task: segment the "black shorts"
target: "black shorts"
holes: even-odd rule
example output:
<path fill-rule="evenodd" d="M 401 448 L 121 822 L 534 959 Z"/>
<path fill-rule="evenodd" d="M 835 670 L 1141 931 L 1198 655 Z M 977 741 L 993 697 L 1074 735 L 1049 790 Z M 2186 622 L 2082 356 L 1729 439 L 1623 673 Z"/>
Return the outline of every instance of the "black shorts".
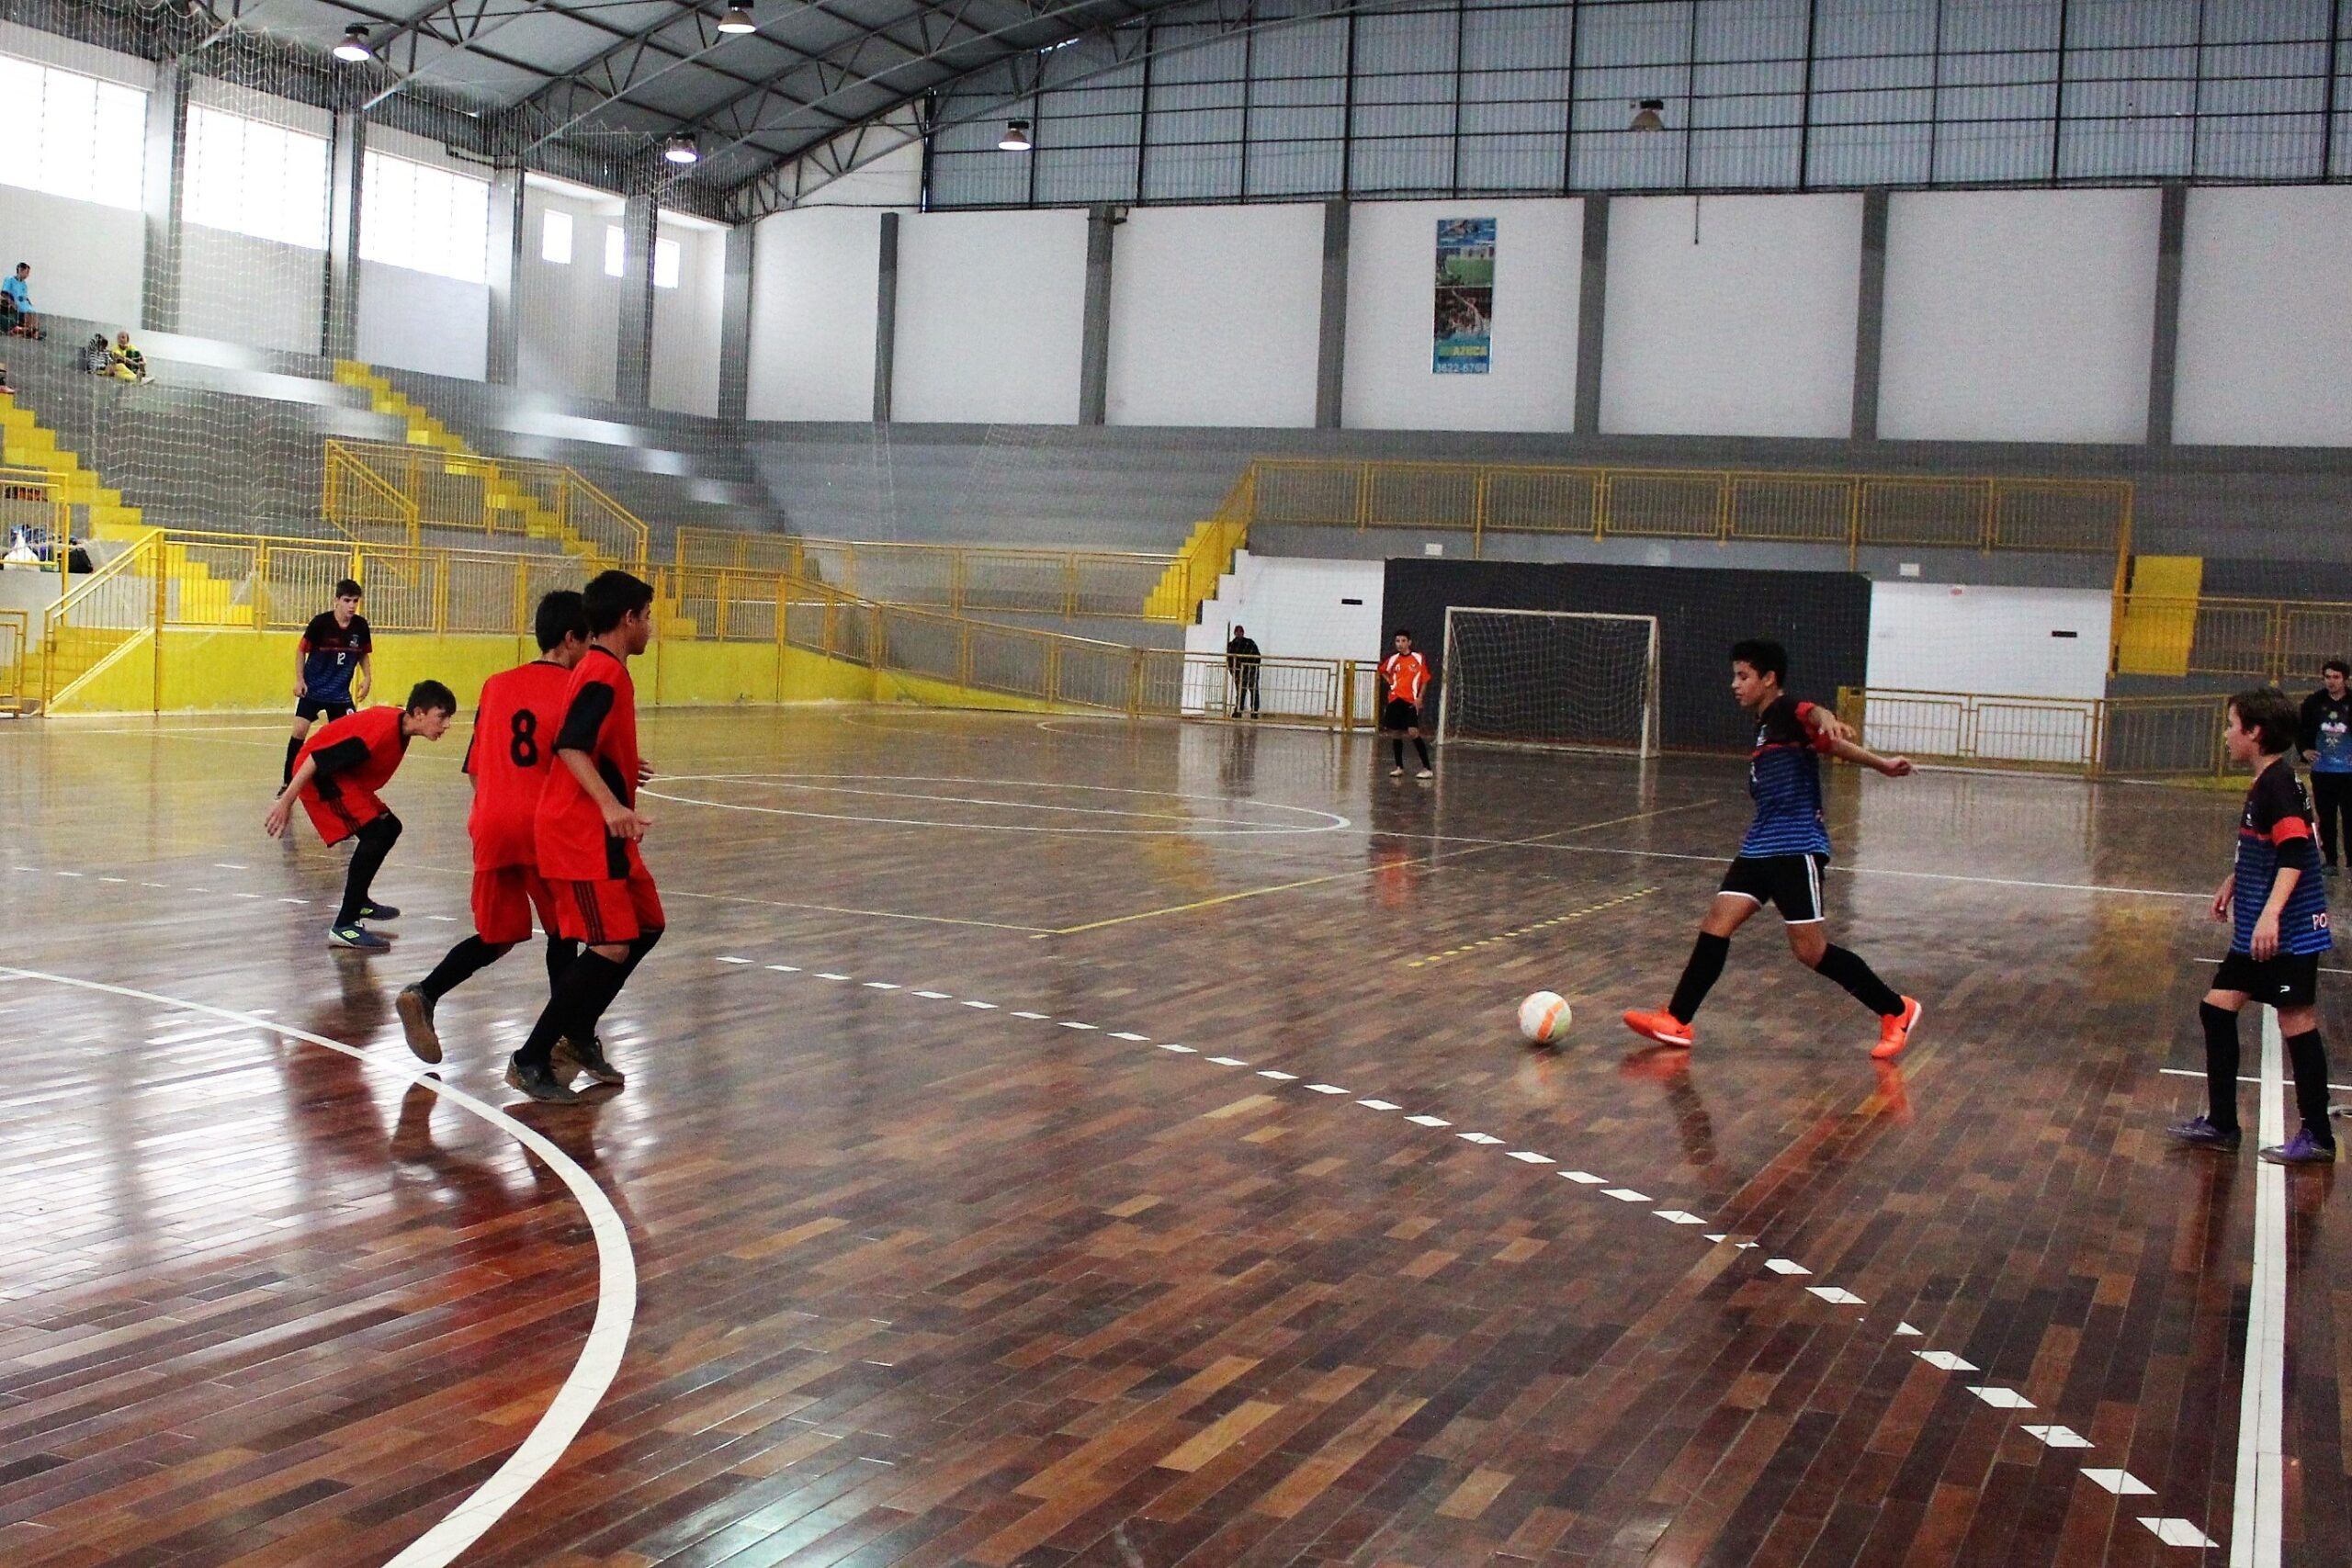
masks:
<path fill-rule="evenodd" d="M 2320 954 L 2280 953 L 2267 961 L 2257 961 L 2248 953 L 2232 952 L 2224 958 L 2213 978 L 2212 989 L 2243 993 L 2256 1002 L 2275 1007 L 2306 1007 L 2315 1005 Z"/>
<path fill-rule="evenodd" d="M 349 716 L 356 706 L 350 700 L 330 700 L 306 695 L 298 699 L 296 713 L 298 718 L 307 722 L 315 720 L 322 715 L 331 721 Z"/>
<path fill-rule="evenodd" d="M 1419 710 L 1417 705 L 1400 698 L 1391 698 L 1384 705 L 1380 728 L 1385 730 L 1403 731 L 1418 728 L 1420 722 Z"/>
<path fill-rule="evenodd" d="M 1821 854 L 1786 854 L 1757 857 L 1740 856 L 1730 863 L 1719 891 L 1750 899 L 1759 905 L 1775 905 L 1786 924 L 1816 923 L 1825 919 L 1820 877 L 1828 857 Z"/>

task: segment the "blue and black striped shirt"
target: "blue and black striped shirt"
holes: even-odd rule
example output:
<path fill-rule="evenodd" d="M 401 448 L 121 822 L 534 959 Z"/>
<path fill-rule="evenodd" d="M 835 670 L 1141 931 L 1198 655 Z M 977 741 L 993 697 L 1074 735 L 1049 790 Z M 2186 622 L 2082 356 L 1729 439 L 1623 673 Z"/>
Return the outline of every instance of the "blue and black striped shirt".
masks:
<path fill-rule="evenodd" d="M 1828 854 L 1829 844 L 1823 819 L 1819 763 L 1820 740 L 1803 720 L 1811 706 L 1783 694 L 1762 712 L 1751 757 L 1749 787 L 1756 805 L 1755 816 L 1737 852 L 1743 857 Z"/>

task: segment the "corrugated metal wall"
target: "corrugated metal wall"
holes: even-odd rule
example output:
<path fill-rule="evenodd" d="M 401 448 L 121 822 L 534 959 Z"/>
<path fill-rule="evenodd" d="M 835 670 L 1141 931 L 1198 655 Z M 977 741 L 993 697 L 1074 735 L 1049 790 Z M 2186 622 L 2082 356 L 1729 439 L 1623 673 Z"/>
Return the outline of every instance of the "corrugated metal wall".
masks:
<path fill-rule="evenodd" d="M 1120 31 L 1128 62 L 1047 87 L 1025 101 L 948 97 L 930 164 L 934 207 L 1546 193 L 2011 185 L 2165 180 L 2306 182 L 2352 174 L 2346 115 L 2352 112 L 2352 0 L 1410 0 L 1340 12 L 1303 0 L 1203 1 Z M 1036 152 L 1007 154 L 995 147 L 1005 119 L 1034 120 Z M 1665 130 L 1631 130 L 1636 104 L 1661 98 Z"/>

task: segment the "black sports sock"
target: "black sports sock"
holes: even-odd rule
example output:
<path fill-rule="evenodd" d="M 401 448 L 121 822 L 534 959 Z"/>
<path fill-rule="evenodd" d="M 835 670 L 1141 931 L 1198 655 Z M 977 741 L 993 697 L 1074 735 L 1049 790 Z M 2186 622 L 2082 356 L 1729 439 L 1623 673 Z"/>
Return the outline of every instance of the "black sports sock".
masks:
<path fill-rule="evenodd" d="M 285 767 L 281 784 L 281 790 L 290 781 L 304 738 L 298 736 L 288 740 L 285 757 Z"/>
<path fill-rule="evenodd" d="M 1396 738 L 1392 742 L 1392 754 L 1395 767 L 1401 771 L 1404 763 L 1403 740 Z"/>
<path fill-rule="evenodd" d="M 1888 987 L 1859 955 L 1834 944 L 1827 947 L 1815 969 L 1838 983 L 1858 1001 L 1883 1018 L 1902 1013 L 1905 1004 L 1900 995 Z"/>
<path fill-rule="evenodd" d="M 388 811 L 359 829 L 348 872 L 343 903 L 334 921 L 338 927 L 353 925 L 360 919 L 360 911 L 369 902 L 373 879 L 401 835 L 401 826 L 398 818 Z"/>
<path fill-rule="evenodd" d="M 1724 967 L 1730 945 L 1729 938 L 1702 932 L 1699 935 L 1667 1010 L 1679 1022 L 1689 1024 Z"/>
<path fill-rule="evenodd" d="M 2241 1051 L 2237 1014 L 2200 1000 L 2199 1011 L 2205 1033 L 2209 1100 L 2208 1119 L 2218 1130 L 2238 1132 L 2238 1078 Z"/>
<path fill-rule="evenodd" d="M 573 1039 L 593 1039 L 596 1037 L 602 1016 L 608 1010 L 643 959 L 660 941 L 663 931 L 657 929 L 642 934 L 630 942 L 628 955 L 617 967 L 617 973 L 611 977 L 607 988 L 598 994 L 593 1013 L 572 1020 L 577 1028 L 571 1034 Z"/>
<path fill-rule="evenodd" d="M 546 940 L 545 959 L 551 997 L 565 970 L 578 958 L 582 944 L 574 940 L 549 933 Z"/>
<path fill-rule="evenodd" d="M 2334 1137 L 2328 1113 L 2327 1062 L 2320 1032 L 2315 1029 L 2285 1039 L 2293 1074 L 2298 1110 L 2305 1131 L 2321 1145 L 2333 1148 Z"/>
<path fill-rule="evenodd" d="M 437 1000 L 475 974 L 494 963 L 511 950 L 511 944 L 489 944 L 477 934 L 470 934 L 451 949 L 417 987 L 429 998 Z"/>
<path fill-rule="evenodd" d="M 1431 763 L 1431 754 L 1426 740 L 1415 736 L 1414 743 L 1423 768 L 1429 768 Z"/>
<path fill-rule="evenodd" d="M 608 985 L 616 991 L 623 965 L 584 950 L 559 980 L 550 998 L 515 1056 L 523 1066 L 547 1069 L 554 1044 L 560 1037 L 575 1034 L 586 1038 L 576 1021 L 584 1016 L 592 1022 L 609 998 Z"/>

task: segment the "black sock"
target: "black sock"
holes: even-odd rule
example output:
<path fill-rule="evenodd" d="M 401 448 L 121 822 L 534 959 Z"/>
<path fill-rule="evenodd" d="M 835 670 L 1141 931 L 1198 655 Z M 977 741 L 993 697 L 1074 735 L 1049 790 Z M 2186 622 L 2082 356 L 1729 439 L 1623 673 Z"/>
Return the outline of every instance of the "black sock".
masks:
<path fill-rule="evenodd" d="M 1666 1010 L 1684 1025 L 1690 1023 L 1724 967 L 1730 945 L 1730 938 L 1701 932 Z"/>
<path fill-rule="evenodd" d="M 2238 1078 L 2241 1051 L 2237 1014 L 2200 1000 L 2199 1011 L 2205 1033 L 2209 1100 L 2208 1121 L 2216 1128 L 2232 1133 L 2238 1132 Z"/>
<path fill-rule="evenodd" d="M 452 948 L 417 987 L 429 998 L 437 1000 L 475 974 L 494 963 L 511 950 L 511 944 L 489 944 L 477 934 L 470 934 Z"/>
<path fill-rule="evenodd" d="M 2320 1032 L 2316 1029 L 2284 1038 L 2293 1074 L 2297 1104 L 2304 1130 L 2321 1145 L 2333 1148 L 2334 1137 L 2328 1113 L 2327 1062 Z"/>
<path fill-rule="evenodd" d="M 1395 767 L 1401 771 L 1404 761 L 1403 742 L 1401 739 L 1392 739 L 1392 754 Z"/>
<path fill-rule="evenodd" d="M 545 960 L 551 997 L 559 984 L 563 974 L 577 958 L 581 951 L 581 943 L 574 940 L 549 933 L 546 940 Z"/>
<path fill-rule="evenodd" d="M 401 827 L 399 818 L 388 812 L 360 828 L 347 874 L 343 903 L 334 921 L 338 927 L 353 925 L 360 919 L 360 911 L 369 902 L 373 879 L 401 835 Z"/>
<path fill-rule="evenodd" d="M 554 1044 L 560 1037 L 575 1034 L 585 1039 L 576 1021 L 585 1015 L 593 1031 L 593 1021 L 616 990 L 623 965 L 584 950 L 559 980 L 550 998 L 515 1056 L 520 1065 L 547 1069 Z"/>
<path fill-rule="evenodd" d="M 1900 995 L 1888 987 L 1859 955 L 1834 944 L 1827 947 L 1815 969 L 1838 983 L 1859 1002 L 1882 1017 L 1902 1014 L 1905 1005 Z"/>
<path fill-rule="evenodd" d="M 1430 768 L 1431 761 L 1431 754 L 1425 739 L 1416 737 L 1413 741 L 1423 768 Z"/>
<path fill-rule="evenodd" d="M 304 738 L 298 736 L 288 740 L 285 757 L 285 769 L 281 783 L 281 790 L 290 781 Z"/>
<path fill-rule="evenodd" d="M 657 929 L 642 934 L 629 944 L 628 955 L 617 967 L 617 973 L 611 977 L 607 987 L 597 996 L 593 1013 L 572 1020 L 579 1031 L 571 1038 L 582 1040 L 596 1038 L 602 1016 L 616 998 L 643 959 L 660 941 L 663 931 Z"/>

